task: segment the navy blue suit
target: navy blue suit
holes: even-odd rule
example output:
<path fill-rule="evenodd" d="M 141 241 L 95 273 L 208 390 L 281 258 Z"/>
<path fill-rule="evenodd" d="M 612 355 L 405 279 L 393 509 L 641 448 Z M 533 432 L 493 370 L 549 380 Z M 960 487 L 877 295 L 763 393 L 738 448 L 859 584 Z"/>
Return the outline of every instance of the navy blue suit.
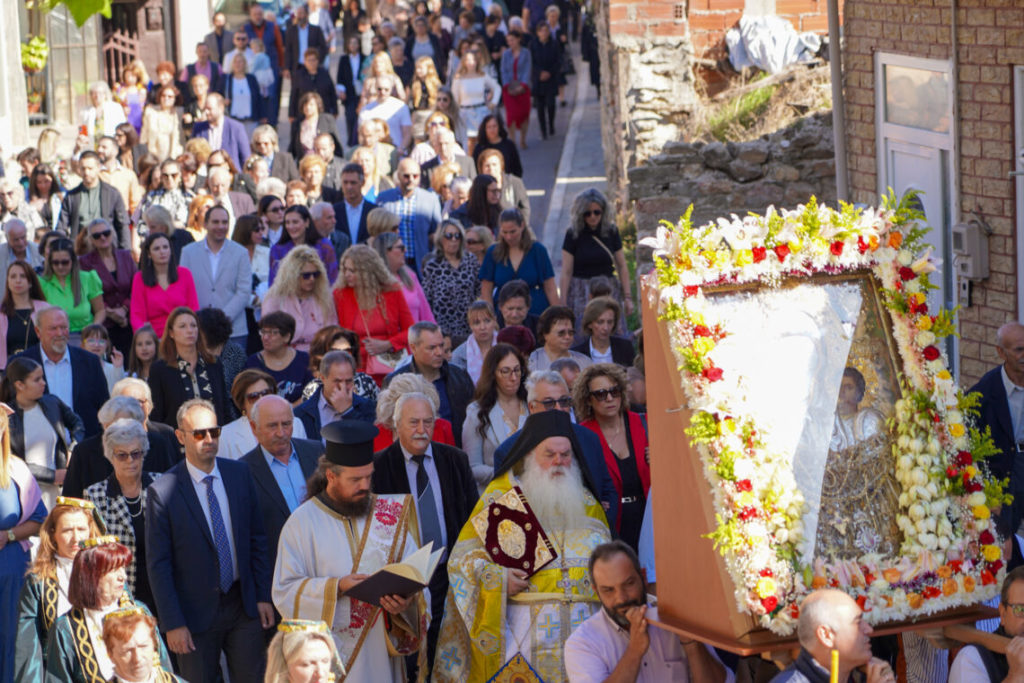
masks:
<path fill-rule="evenodd" d="M 318 404 L 322 391 L 320 386 L 310 398 L 294 409 L 294 416 L 301 420 L 308 437 L 318 438 L 322 427 Z M 344 419 L 363 420 L 373 425 L 376 421 L 376 403 L 354 393 L 352 397 L 353 403 L 351 409 L 345 414 Z"/>
<path fill-rule="evenodd" d="M 620 497 L 612 481 L 608 471 L 599 437 L 591 430 L 574 423 L 572 426 L 583 453 L 584 464 L 587 468 L 596 487 L 600 502 L 609 504 L 609 508 L 605 511 L 610 529 L 614 529 L 620 505 Z M 511 435 L 497 447 L 493 455 L 495 472 L 497 472 L 521 432 L 517 431 Z"/>
<path fill-rule="evenodd" d="M 261 637 L 257 602 L 271 602 L 271 572 L 259 497 L 247 464 L 217 457 L 216 462 L 227 496 L 239 578 L 228 593 L 221 593 L 218 584 L 218 557 L 212 533 L 185 462 L 180 462 L 155 481 L 148 490 L 145 518 L 147 567 L 153 594 L 161 617 L 160 626 L 166 632 L 184 626 L 191 632 L 198 651 L 177 658 L 184 677 L 191 681 L 215 681 L 221 649 L 227 655 L 232 677 L 241 680 L 258 680 L 262 675 L 262 659 L 254 657 L 251 645 L 230 636 L 233 631 L 249 630 L 257 638 Z"/>
<path fill-rule="evenodd" d="M 1005 387 L 1002 378 L 1002 365 L 987 372 L 970 390 L 971 393 L 980 391 L 982 398 L 979 408 L 979 428 L 989 427 L 994 444 L 1003 453 L 989 457 L 987 462 L 993 475 L 999 478 L 1011 477 L 1009 493 L 1014 494 L 1015 502 L 1000 514 L 1002 522 L 1008 525 L 1003 531 L 1008 534 L 1016 531 L 1024 514 L 1024 476 L 1017 476 L 1014 472 L 1014 465 L 1017 451 L 1012 421 Z"/>
<path fill-rule="evenodd" d="M 366 222 L 369 212 L 378 207 L 375 203 L 363 200 L 359 223 L 356 230 L 356 239 L 354 243 L 365 244 L 369 238 Z M 349 236 L 351 240 L 352 231 L 349 225 L 346 207 L 348 202 L 343 201 L 333 204 L 336 219 L 335 226 L 335 230 Z"/>
<path fill-rule="evenodd" d="M 223 121 L 223 129 L 220 149 L 224 150 L 232 159 L 238 169 L 243 169 L 245 160 L 251 155 L 249 137 L 243 124 L 225 114 Z M 200 121 L 193 126 L 192 137 L 202 138 L 210 141 L 210 123 L 206 121 Z"/>
<path fill-rule="evenodd" d="M 97 416 L 99 408 L 110 398 L 105 375 L 98 357 L 80 348 L 68 345 L 68 349 L 72 373 L 72 410 L 81 418 L 86 438 L 102 432 Z M 38 344 L 28 348 L 20 355 L 29 358 L 42 365 L 42 350 Z M 50 393 L 48 386 L 45 393 Z"/>

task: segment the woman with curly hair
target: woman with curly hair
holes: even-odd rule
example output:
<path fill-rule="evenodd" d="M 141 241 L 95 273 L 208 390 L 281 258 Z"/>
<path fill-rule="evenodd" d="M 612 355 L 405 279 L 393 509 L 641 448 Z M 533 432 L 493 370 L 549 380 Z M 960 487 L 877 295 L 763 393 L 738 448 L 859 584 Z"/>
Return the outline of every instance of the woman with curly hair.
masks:
<path fill-rule="evenodd" d="M 590 280 L 599 276 L 605 276 L 614 283 L 613 297 L 620 305 L 626 315 L 621 316 L 617 332 L 623 335 L 626 331 L 624 321 L 634 310 L 629 273 L 625 258 L 622 241 L 605 195 L 594 187 L 580 193 L 573 202 L 570 227 L 563 240 L 560 285 L 560 302 L 571 308 L 577 321 L 582 321 L 584 310 L 589 299 L 588 293 Z M 577 326 L 577 335 L 582 330 Z"/>
<path fill-rule="evenodd" d="M 473 400 L 466 409 L 466 417 L 462 430 L 462 449 L 467 453 L 479 490 L 483 492 L 494 473 L 494 452 L 507 438 L 522 428 L 528 414 L 526 385 L 527 363 L 525 356 L 513 345 L 498 343 L 491 347 L 485 356 Z"/>
<path fill-rule="evenodd" d="M 613 363 L 599 363 L 583 369 L 573 385 L 572 391 L 577 419 L 580 425 L 593 431 L 600 439 L 605 461 L 622 503 L 616 524 L 615 533 L 632 547 L 636 549 L 650 485 L 650 472 L 647 454 L 648 448 L 647 425 L 642 417 L 628 409 L 626 372 L 622 367 Z"/>
<path fill-rule="evenodd" d="M 299 351 L 309 351 L 311 343 L 318 330 L 325 326 L 337 324 L 337 313 L 334 306 L 327 271 L 317 252 L 309 246 L 303 245 L 294 247 L 281 262 L 275 280 L 263 300 L 262 315 L 281 310 L 291 315 L 296 320 L 296 328 L 291 345 Z"/>
<path fill-rule="evenodd" d="M 310 364 L 310 370 L 314 378 L 306 386 L 303 390 L 303 400 L 308 400 L 322 384 L 320 377 L 320 369 L 321 361 L 328 352 L 338 350 L 348 352 L 359 364 L 360 346 L 358 338 L 354 332 L 334 324 L 323 327 L 315 334 L 309 348 Z M 376 402 L 380 389 L 371 377 L 366 373 L 356 371 L 354 379 L 354 393 L 369 400 Z"/>
<path fill-rule="evenodd" d="M 385 376 L 392 371 L 397 363 L 396 352 L 408 351 L 408 330 L 415 322 L 410 312 L 399 282 L 389 271 L 384 262 L 372 247 L 357 244 L 350 247 L 342 256 L 341 273 L 334 287 L 333 296 L 337 311 L 339 324 L 354 331 L 361 340 L 358 369 L 367 372 L 379 385 Z"/>
<path fill-rule="evenodd" d="M 303 205 L 293 205 L 286 208 L 284 215 L 284 229 L 277 243 L 270 246 L 270 271 L 269 278 L 270 286 L 273 287 L 280 264 L 292 249 L 303 245 L 311 248 L 317 253 L 326 270 L 327 283 L 332 283 L 336 280 L 338 273 L 337 257 L 329 240 L 320 236 L 314 224 L 309 210 Z"/>

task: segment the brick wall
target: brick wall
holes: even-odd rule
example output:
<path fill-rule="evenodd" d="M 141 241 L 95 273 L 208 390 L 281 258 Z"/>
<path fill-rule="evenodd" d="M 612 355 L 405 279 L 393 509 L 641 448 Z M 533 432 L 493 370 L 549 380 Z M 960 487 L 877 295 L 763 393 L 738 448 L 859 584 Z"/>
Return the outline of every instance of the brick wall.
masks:
<path fill-rule="evenodd" d="M 954 222 L 970 218 L 976 210 L 994 231 L 989 241 L 991 277 L 974 288 L 971 306 L 960 311 L 961 381 L 968 387 L 998 361 L 994 346 L 996 329 L 1004 322 L 1016 319 L 1017 277 L 1016 273 L 1014 183 L 1008 176 L 1014 164 L 1012 66 L 1024 64 L 1024 5 L 1013 0 L 959 0 L 958 29 L 960 132 L 960 203 L 962 216 L 953 218 Z M 852 200 L 872 204 L 877 203 L 877 151 L 875 128 L 874 52 L 879 51 L 938 59 L 950 59 L 950 3 L 926 0 L 848 0 L 845 11 L 845 37 L 844 65 L 847 106 L 847 133 Z"/>

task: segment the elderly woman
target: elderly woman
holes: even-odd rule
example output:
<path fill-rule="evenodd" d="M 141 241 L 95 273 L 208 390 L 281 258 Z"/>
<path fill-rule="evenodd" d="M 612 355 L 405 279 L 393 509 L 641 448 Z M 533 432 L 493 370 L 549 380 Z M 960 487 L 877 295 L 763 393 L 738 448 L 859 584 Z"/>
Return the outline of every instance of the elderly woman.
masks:
<path fill-rule="evenodd" d="M 574 336 L 574 316 L 571 310 L 564 306 L 551 306 L 541 314 L 537 326 L 538 348 L 529 355 L 530 372 L 548 370 L 552 363 L 561 358 L 572 358 L 582 369 L 593 364 L 589 357 L 571 349 Z"/>
<path fill-rule="evenodd" d="M 172 251 L 179 263 L 183 247 L 195 241 L 195 237 L 185 228 L 188 218 L 187 211 L 184 220 L 177 224 L 169 210 L 165 206 L 154 205 L 142 214 L 143 225 L 141 230 L 136 230 L 136 240 L 137 244 L 133 245 L 133 249 L 137 256 L 141 254 L 141 243 L 149 234 L 160 233 L 167 235 L 171 241 Z"/>
<path fill-rule="evenodd" d="M 280 263 L 276 279 L 264 298 L 262 309 L 263 316 L 275 311 L 282 311 L 292 316 L 297 323 L 292 345 L 298 350 L 308 352 L 310 344 L 317 331 L 325 326 L 337 324 L 337 315 L 331 296 L 331 286 L 326 268 L 315 249 L 302 245 L 294 247 Z"/>
<path fill-rule="evenodd" d="M 373 247 L 384 262 L 390 272 L 399 282 L 411 315 L 416 322 L 425 321 L 436 322 L 430 306 L 418 278 L 413 270 L 406 265 L 406 247 L 400 235 L 394 232 L 387 232 L 376 237 L 373 242 Z"/>
<path fill-rule="evenodd" d="M 245 368 L 257 368 L 271 374 L 278 386 L 277 394 L 296 405 L 301 402 L 302 390 L 312 378 L 309 368 L 309 357 L 306 352 L 297 350 L 291 346 L 296 327 L 295 318 L 281 310 L 263 315 L 259 323 L 260 336 L 263 343 L 263 350 L 250 356 L 245 363 Z"/>
<path fill-rule="evenodd" d="M 241 371 L 235 378 L 231 388 L 231 397 L 241 416 L 223 427 L 218 456 L 237 460 L 255 448 L 258 444 L 249 420 L 249 412 L 257 401 L 264 396 L 278 393 L 277 383 L 269 373 L 257 368 L 248 368 Z M 301 420 L 293 420 L 292 438 L 306 438 L 306 432 Z"/>
<path fill-rule="evenodd" d="M 82 111 L 80 123 L 85 130 L 86 143 L 84 147 L 93 148 L 101 137 L 107 136 L 114 137 L 119 125 L 127 123 L 124 108 L 112 99 L 112 94 L 106 82 L 102 81 L 96 81 L 89 86 L 89 98 L 92 106 L 86 108 Z"/>
<path fill-rule="evenodd" d="M 150 448 L 146 430 L 140 422 L 122 417 L 106 427 L 102 437 L 104 455 L 113 467 L 113 473 L 107 478 L 88 487 L 85 491 L 85 497 L 94 503 L 106 524 L 107 532 L 117 536 L 132 553 L 132 559 L 126 568 L 128 588 L 136 599 L 156 609 L 146 570 L 144 517 L 146 497 L 146 489 L 159 474 L 143 471 L 143 459 Z"/>
<path fill-rule="evenodd" d="M 467 252 L 475 256 L 478 262 L 482 263 L 487 250 L 494 243 L 494 233 L 486 226 L 482 226 L 478 225 L 467 228 L 465 242 Z"/>
<path fill-rule="evenodd" d="M 103 620 L 102 640 L 113 666 L 114 677 L 110 680 L 114 683 L 135 683 L 139 682 L 166 683 L 185 683 L 182 679 L 155 662 L 156 658 L 161 646 L 155 619 L 140 609 L 131 607 L 109 613 Z"/>
<path fill-rule="evenodd" d="M 423 260 L 423 291 L 438 323 L 446 334 L 464 336 L 470 333 L 465 313 L 477 297 L 479 290 L 478 272 L 479 263 L 474 255 L 464 249 L 466 233 L 458 222 L 445 219 L 434 233 L 434 250 Z"/>
<path fill-rule="evenodd" d="M 436 414 L 440 406 L 440 398 L 435 386 L 418 374 L 403 373 L 395 376 L 384 390 L 378 395 L 376 411 L 378 434 L 374 441 L 374 451 L 378 452 L 390 446 L 396 438 L 396 426 L 394 420 L 395 406 L 400 396 L 411 393 L 425 394 L 433 405 Z M 437 415 L 431 440 L 449 445 L 455 446 L 453 427 L 450 421 Z"/>
<path fill-rule="evenodd" d="M 360 347 L 358 338 L 353 331 L 342 328 L 337 325 L 328 325 L 318 331 L 311 342 L 309 351 L 310 359 L 310 369 L 314 379 L 309 382 L 303 390 L 303 399 L 310 399 L 322 385 L 319 373 L 321 362 L 326 354 L 331 351 L 338 350 L 347 352 L 355 359 L 358 366 Z M 353 393 L 369 400 L 376 402 L 380 389 L 371 377 L 364 372 L 355 372 Z"/>
<path fill-rule="evenodd" d="M 98 275 L 102 285 L 104 303 L 106 314 L 103 324 L 107 330 L 113 345 L 125 355 L 129 349 L 133 331 L 129 319 L 129 308 L 132 292 L 132 284 L 136 269 L 131 250 L 114 248 L 115 240 L 112 224 L 104 218 L 98 218 L 89 223 L 86 230 L 88 251 L 81 256 L 80 264 L 83 271 L 93 271 Z"/>
<path fill-rule="evenodd" d="M 71 608 L 68 596 L 73 562 L 80 549 L 80 543 L 100 535 L 99 517 L 92 502 L 76 498 L 60 497 L 39 530 L 39 545 L 22 587 L 17 610 L 17 648 L 13 660 L 15 664 L 15 681 L 40 681 L 43 677 L 42 664 L 49 634 L 56 620 Z M 6 655 L 2 661 L 12 661 Z M 11 634 L 10 630 L 4 629 L 4 634 Z M 11 544 L 17 548 L 22 544 Z"/>
<path fill-rule="evenodd" d="M 509 344 L 496 344 L 487 353 L 484 359 L 473 402 L 468 405 L 462 431 L 462 448 L 467 453 L 480 493 L 484 490 L 494 474 L 494 451 L 510 436 L 521 429 L 529 412 L 526 401 L 527 393 L 525 382 L 527 371 L 526 357 L 517 349 Z"/>
<path fill-rule="evenodd" d="M 132 559 L 132 551 L 112 536 L 102 536 L 85 542 L 85 547 L 75 557 L 68 594 L 71 610 L 57 620 L 46 646 L 46 674 L 48 679 L 71 683 L 92 683 L 97 680 L 109 681 L 114 674 L 114 665 L 101 641 L 104 616 L 120 609 L 136 608 L 149 615 L 149 611 L 144 604 L 135 601 L 125 589 L 128 568 Z M 161 665 L 167 670 L 171 669 L 168 652 L 161 641 L 159 651 Z"/>
<path fill-rule="evenodd" d="M 278 632 L 269 645 L 267 667 L 263 683 L 318 683 L 343 679 L 345 675 L 345 669 L 337 651 L 329 626 L 325 622 L 285 619 L 277 626 Z"/>

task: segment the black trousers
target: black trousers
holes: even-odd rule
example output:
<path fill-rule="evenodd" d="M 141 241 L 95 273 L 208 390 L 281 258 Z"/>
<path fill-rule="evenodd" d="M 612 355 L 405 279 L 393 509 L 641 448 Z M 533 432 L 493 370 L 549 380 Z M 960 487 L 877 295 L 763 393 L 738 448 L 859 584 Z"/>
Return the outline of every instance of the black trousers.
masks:
<path fill-rule="evenodd" d="M 258 618 L 251 618 L 245 613 L 238 581 L 228 592 L 220 596 L 216 619 L 206 632 L 191 634 L 196 649 L 190 653 L 176 655 L 178 670 L 182 678 L 192 683 L 217 683 L 220 679 L 220 656 L 223 651 L 227 661 L 230 679 L 238 682 L 263 680 L 266 662 L 266 651 L 263 638 L 263 630 Z"/>
<path fill-rule="evenodd" d="M 542 134 L 542 136 L 553 135 L 555 131 L 554 124 L 556 109 L 556 102 L 557 90 L 554 88 L 550 88 L 539 94 L 534 95 L 534 102 Z"/>

